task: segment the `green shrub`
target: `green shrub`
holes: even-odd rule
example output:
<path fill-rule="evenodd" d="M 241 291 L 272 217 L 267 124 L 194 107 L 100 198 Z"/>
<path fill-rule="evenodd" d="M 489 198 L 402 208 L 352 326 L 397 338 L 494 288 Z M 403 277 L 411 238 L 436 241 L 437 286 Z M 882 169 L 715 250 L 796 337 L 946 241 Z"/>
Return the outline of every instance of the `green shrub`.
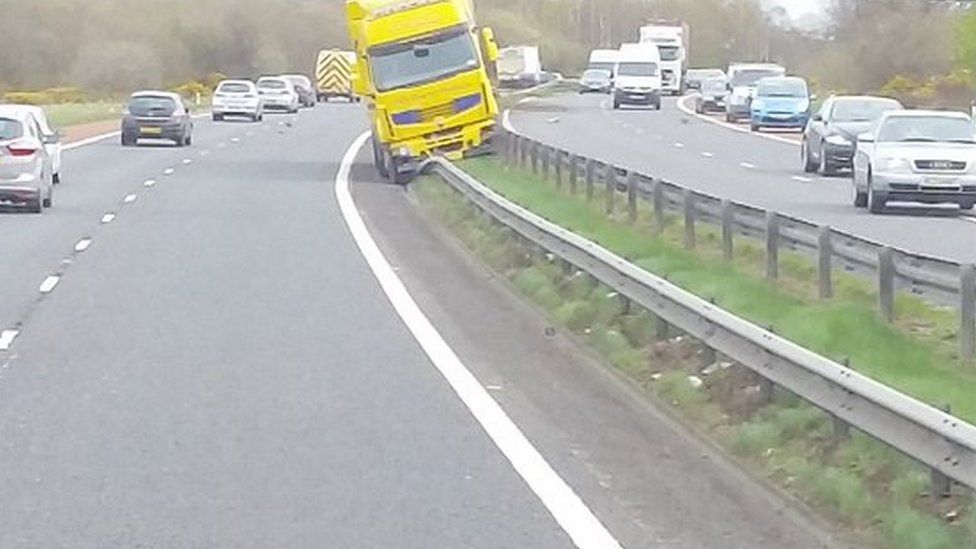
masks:
<path fill-rule="evenodd" d="M 826 468 L 814 468 L 809 471 L 803 480 L 821 500 L 839 510 L 844 520 L 858 524 L 864 524 L 870 519 L 874 511 L 874 504 L 868 488 L 855 472 L 831 467 Z"/>
<path fill-rule="evenodd" d="M 731 450 L 739 455 L 753 457 L 762 456 L 767 450 L 781 446 L 782 432 L 778 426 L 770 422 L 761 421 L 757 422 L 745 423 L 735 426 L 731 442 Z"/>
<path fill-rule="evenodd" d="M 686 373 L 679 371 L 671 371 L 662 375 L 657 381 L 656 386 L 658 393 L 662 396 L 670 400 L 675 406 L 684 410 L 694 410 L 699 408 L 707 402 L 708 398 L 705 392 L 692 386 Z"/>
<path fill-rule="evenodd" d="M 580 332 L 593 324 L 596 314 L 594 307 L 588 301 L 578 300 L 565 303 L 557 309 L 555 314 L 558 321 L 573 331 Z"/>
<path fill-rule="evenodd" d="M 6 92 L 3 97 L 3 102 L 13 104 L 40 105 L 46 104 L 46 95 L 42 92 Z"/>
<path fill-rule="evenodd" d="M 894 549 L 954 549 L 959 547 L 951 534 L 940 521 L 934 518 L 909 509 L 896 509 L 887 514 L 884 518 L 884 524 L 886 536 L 889 543 Z"/>

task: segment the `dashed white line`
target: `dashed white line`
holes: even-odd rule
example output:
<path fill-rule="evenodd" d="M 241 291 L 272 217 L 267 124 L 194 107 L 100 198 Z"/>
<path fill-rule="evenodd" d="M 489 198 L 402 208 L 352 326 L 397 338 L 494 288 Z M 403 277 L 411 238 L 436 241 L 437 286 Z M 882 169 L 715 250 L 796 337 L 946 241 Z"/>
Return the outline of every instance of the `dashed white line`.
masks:
<path fill-rule="evenodd" d="M 431 362 L 496 446 L 579 549 L 620 549 L 619 543 L 568 484 L 563 480 L 465 365 L 420 308 L 373 239 L 350 193 L 350 174 L 353 163 L 369 136 L 368 132 L 359 136 L 345 153 L 336 176 L 334 189 L 341 213 L 356 244 L 395 311 Z"/>
<path fill-rule="evenodd" d="M 190 165 L 193 161 L 192 159 L 188 158 L 182 160 L 182 164 L 185 165 Z"/>
<path fill-rule="evenodd" d="M 113 213 L 107 213 L 102 216 L 101 221 L 102 224 L 106 224 L 110 223 L 115 219 L 116 215 Z"/>
<path fill-rule="evenodd" d="M 3 330 L 0 334 L 0 350 L 8 350 L 12 347 L 13 342 L 19 334 L 19 330 L 13 329 Z"/>
<path fill-rule="evenodd" d="M 156 182 L 156 180 L 154 179 L 149 179 L 144 182 L 144 186 L 147 187 L 151 187 L 155 186 Z"/>
<path fill-rule="evenodd" d="M 805 177 L 801 176 L 792 176 L 791 179 L 798 182 L 808 183 L 813 181 L 812 178 Z"/>
<path fill-rule="evenodd" d="M 173 174 L 175 172 L 174 168 L 166 168 L 163 172 L 164 175 L 169 176 Z"/>
<path fill-rule="evenodd" d="M 93 241 L 89 238 L 83 238 L 77 242 L 74 248 L 75 252 L 83 252 L 87 250 L 90 246 Z"/>
<path fill-rule="evenodd" d="M 215 146 L 219 149 L 222 149 L 226 148 L 226 144 L 224 143 L 219 143 Z"/>
<path fill-rule="evenodd" d="M 209 155 L 210 153 L 210 151 L 205 149 L 200 151 L 199 154 L 201 157 L 205 157 Z"/>
<path fill-rule="evenodd" d="M 710 152 L 702 152 L 701 155 L 702 156 L 706 158 L 713 158 L 714 156 L 714 154 Z"/>
<path fill-rule="evenodd" d="M 39 291 L 44 294 L 50 293 L 57 286 L 60 281 L 60 276 L 55 275 L 51 275 L 44 279 L 44 280 L 39 287 Z"/>
<path fill-rule="evenodd" d="M 757 166 L 749 162 L 742 162 L 738 165 L 743 168 L 748 169 L 753 169 Z"/>
<path fill-rule="evenodd" d="M 238 137 L 233 137 L 231 140 L 231 142 L 236 143 L 240 142 L 240 138 Z"/>
<path fill-rule="evenodd" d="M 684 143 L 680 142 L 675 142 L 674 144 L 675 148 L 683 149 L 685 147 Z"/>
<path fill-rule="evenodd" d="M 132 203 L 136 200 L 137 196 L 134 194 L 130 194 L 124 197 L 124 203 L 128 204 Z"/>

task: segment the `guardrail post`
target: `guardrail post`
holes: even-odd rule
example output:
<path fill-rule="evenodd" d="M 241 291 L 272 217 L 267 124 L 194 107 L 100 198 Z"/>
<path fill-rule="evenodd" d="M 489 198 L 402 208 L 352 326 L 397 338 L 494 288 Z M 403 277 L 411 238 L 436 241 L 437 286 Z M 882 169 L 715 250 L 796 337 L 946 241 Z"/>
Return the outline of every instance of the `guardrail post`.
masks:
<path fill-rule="evenodd" d="M 563 185 L 563 152 L 558 149 L 554 149 L 554 156 L 553 160 L 555 179 L 557 189 L 561 190 Z"/>
<path fill-rule="evenodd" d="M 834 439 L 840 441 L 849 438 L 850 434 L 850 424 L 839 417 L 831 413 Z"/>
<path fill-rule="evenodd" d="M 517 168 L 519 163 L 519 151 L 518 147 L 519 139 L 517 135 L 508 132 L 508 162 L 511 168 Z"/>
<path fill-rule="evenodd" d="M 730 200 L 722 200 L 721 205 L 721 223 L 723 259 L 726 261 L 732 261 L 734 252 L 734 208 Z"/>
<path fill-rule="evenodd" d="M 616 183 L 616 176 L 614 167 L 609 164 L 605 164 L 605 171 L 604 175 L 605 185 L 605 213 L 609 216 L 613 217 L 615 206 L 615 195 L 616 191 L 615 187 Z"/>
<path fill-rule="evenodd" d="M 575 195 L 577 191 L 578 177 L 578 157 L 574 154 L 569 154 L 568 159 L 568 165 L 569 181 L 570 193 Z"/>
<path fill-rule="evenodd" d="M 665 207 L 666 198 L 664 194 L 663 180 L 658 179 L 654 181 L 652 194 L 654 215 L 654 234 L 659 235 L 663 233 L 665 226 Z"/>
<path fill-rule="evenodd" d="M 539 152 L 540 144 L 533 142 L 531 145 L 530 155 L 531 157 L 531 170 L 533 175 L 538 175 L 539 167 L 538 163 L 539 159 Z"/>
<path fill-rule="evenodd" d="M 976 266 L 969 264 L 960 267 L 960 325 L 959 334 L 960 353 L 963 359 L 970 359 L 976 356 Z"/>
<path fill-rule="evenodd" d="M 670 328 L 669 323 L 664 319 L 661 316 L 655 315 L 655 339 L 658 341 L 665 341 L 669 338 Z"/>
<path fill-rule="evenodd" d="M 766 276 L 768 280 L 775 281 L 778 277 L 778 252 L 779 230 L 779 222 L 777 214 L 771 211 L 766 211 L 766 228 L 765 232 L 766 240 Z"/>
<path fill-rule="evenodd" d="M 619 306 L 620 313 L 623 315 L 629 315 L 632 310 L 632 302 L 629 298 L 622 294 L 618 293 L 617 298 Z"/>
<path fill-rule="evenodd" d="M 628 221 L 632 224 L 636 223 L 637 219 L 637 205 L 638 183 L 638 178 L 636 173 L 632 171 L 628 171 L 626 180 L 627 188 L 628 210 Z"/>
<path fill-rule="evenodd" d="M 523 169 L 528 169 L 530 164 L 531 144 L 528 139 L 524 137 L 519 137 L 520 159 L 520 167 Z"/>
<path fill-rule="evenodd" d="M 713 365 L 716 361 L 716 351 L 703 342 L 700 356 L 700 364 L 703 369 L 707 368 Z"/>
<path fill-rule="evenodd" d="M 759 389 L 759 397 L 760 403 L 764 405 L 769 404 L 772 400 L 775 386 L 773 382 L 766 378 L 760 376 L 758 385 Z"/>
<path fill-rule="evenodd" d="M 595 163 L 592 159 L 588 158 L 585 161 L 585 174 L 586 196 L 586 201 L 591 202 L 594 196 L 595 172 Z"/>
<path fill-rule="evenodd" d="M 696 217 L 695 200 L 695 196 L 690 189 L 683 189 L 683 196 L 684 230 L 684 247 L 690 250 L 694 249 L 696 244 L 695 225 Z"/>
<path fill-rule="evenodd" d="M 543 181 L 548 181 L 550 176 L 551 157 L 554 150 L 548 146 L 543 145 L 541 150 L 541 154 L 542 176 Z"/>
<path fill-rule="evenodd" d="M 933 507 L 937 508 L 938 504 L 940 500 L 951 496 L 952 480 L 935 468 L 930 469 L 931 489 L 931 495 L 930 502 Z M 941 408 L 946 413 L 951 414 L 951 406 L 947 405 Z"/>
<path fill-rule="evenodd" d="M 833 253 L 832 248 L 830 227 L 824 226 L 819 226 L 817 240 L 818 268 L 818 275 L 819 297 L 822 299 L 828 299 L 832 297 L 832 257 Z"/>
<path fill-rule="evenodd" d="M 878 259 L 879 269 L 879 302 L 880 310 L 885 321 L 892 322 L 895 316 L 894 305 L 894 286 L 895 278 L 894 251 L 890 248 L 885 247 L 879 253 Z"/>

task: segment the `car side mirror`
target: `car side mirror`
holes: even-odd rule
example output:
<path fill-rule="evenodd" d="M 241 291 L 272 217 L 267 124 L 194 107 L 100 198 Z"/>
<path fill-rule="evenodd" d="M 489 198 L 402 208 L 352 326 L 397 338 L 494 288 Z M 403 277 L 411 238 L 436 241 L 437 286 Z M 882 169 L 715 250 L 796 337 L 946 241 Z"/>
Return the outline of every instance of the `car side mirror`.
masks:
<path fill-rule="evenodd" d="M 821 122 L 823 121 L 823 117 L 819 114 L 815 114 L 812 116 L 812 120 L 817 122 Z"/>
<path fill-rule="evenodd" d="M 857 143 L 873 143 L 875 140 L 875 136 L 870 133 L 862 133 L 857 136 Z"/>
<path fill-rule="evenodd" d="M 52 133 L 44 135 L 42 140 L 44 145 L 51 145 L 56 144 L 60 142 L 62 138 L 62 132 L 59 130 L 57 130 Z"/>

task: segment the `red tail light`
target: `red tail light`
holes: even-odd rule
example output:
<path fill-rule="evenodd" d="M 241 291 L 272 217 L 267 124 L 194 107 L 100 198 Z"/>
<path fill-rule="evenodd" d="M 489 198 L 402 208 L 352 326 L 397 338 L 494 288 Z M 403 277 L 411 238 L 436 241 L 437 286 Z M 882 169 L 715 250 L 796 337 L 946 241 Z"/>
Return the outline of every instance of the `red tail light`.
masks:
<path fill-rule="evenodd" d="M 37 151 L 37 149 L 29 146 L 19 145 L 16 146 L 12 145 L 7 147 L 13 157 L 28 157 L 34 155 Z"/>

